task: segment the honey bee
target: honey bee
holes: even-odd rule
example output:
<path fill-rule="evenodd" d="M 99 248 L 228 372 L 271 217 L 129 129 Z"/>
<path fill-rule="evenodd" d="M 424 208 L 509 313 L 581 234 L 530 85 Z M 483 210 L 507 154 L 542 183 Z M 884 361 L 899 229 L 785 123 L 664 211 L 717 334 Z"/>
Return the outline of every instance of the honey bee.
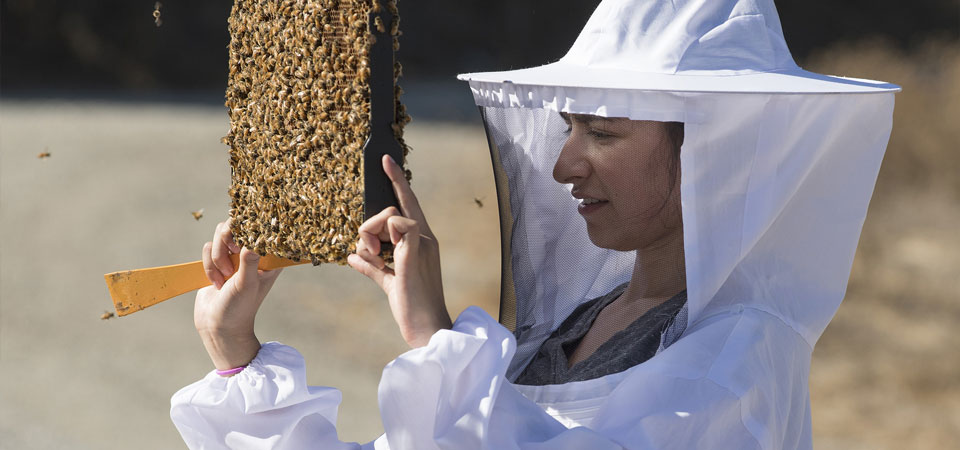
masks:
<path fill-rule="evenodd" d="M 485 197 L 474 197 L 473 202 L 479 207 L 477 208 L 482 208 L 484 207 L 483 198 Z"/>
<path fill-rule="evenodd" d="M 105 311 L 100 317 L 101 320 L 107 320 L 112 318 L 116 315 L 114 313 L 109 311 Z"/>
<path fill-rule="evenodd" d="M 154 16 L 156 26 L 159 27 L 163 24 L 162 23 L 160 8 L 162 7 L 162 3 L 158 1 L 154 4 L 155 8 L 152 15 Z"/>
<path fill-rule="evenodd" d="M 203 217 L 204 210 L 202 207 L 201 209 L 194 211 L 191 212 L 192 216 L 198 221 Z"/>
<path fill-rule="evenodd" d="M 37 156 L 38 159 L 46 159 L 51 157 L 51 154 L 46 148 L 45 151 L 39 153 Z"/>

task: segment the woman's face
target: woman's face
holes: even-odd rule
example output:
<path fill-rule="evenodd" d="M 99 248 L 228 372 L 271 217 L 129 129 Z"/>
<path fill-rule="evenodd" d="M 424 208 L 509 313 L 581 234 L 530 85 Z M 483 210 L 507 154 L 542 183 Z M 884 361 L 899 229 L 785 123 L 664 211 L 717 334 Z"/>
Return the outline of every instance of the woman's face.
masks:
<path fill-rule="evenodd" d="M 683 230 L 680 208 L 679 161 L 674 155 L 676 151 L 666 123 L 653 121 L 636 121 L 623 118 L 608 118 L 586 115 L 562 114 L 569 127 L 567 140 L 553 170 L 554 179 L 563 184 L 572 184 L 572 195 L 581 200 L 578 210 L 585 220 L 591 241 L 598 247 L 624 251 L 648 248 L 674 232 Z"/>

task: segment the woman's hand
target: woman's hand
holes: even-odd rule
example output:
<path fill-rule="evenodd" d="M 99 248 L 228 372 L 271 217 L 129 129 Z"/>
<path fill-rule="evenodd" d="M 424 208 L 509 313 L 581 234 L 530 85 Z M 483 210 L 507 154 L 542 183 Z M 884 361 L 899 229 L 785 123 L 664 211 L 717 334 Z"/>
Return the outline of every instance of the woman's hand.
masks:
<path fill-rule="evenodd" d="M 451 320 L 446 308 L 443 294 L 438 244 L 427 223 L 416 197 L 410 188 L 401 168 L 386 154 L 382 161 L 384 170 L 392 182 L 401 210 L 390 207 L 363 223 L 360 227 L 356 254 L 349 255 L 348 264 L 378 284 L 386 294 L 395 320 L 405 341 L 414 348 L 426 345 L 432 335 L 438 330 L 451 327 Z M 394 246 L 394 268 L 387 267 L 383 259 L 379 256 L 381 241 L 390 241 Z"/>
<path fill-rule="evenodd" d="M 282 269 L 267 271 L 258 270 L 259 255 L 249 249 L 241 248 L 233 241 L 229 220 L 217 225 L 213 241 L 205 244 L 202 251 L 202 259 L 206 276 L 214 285 L 200 289 L 196 297 L 194 313 L 195 325 L 216 368 L 222 370 L 243 366 L 253 360 L 260 348 L 260 343 L 254 333 L 255 316 L 266 295 Z M 239 253 L 239 270 L 235 270 L 229 255 Z"/>

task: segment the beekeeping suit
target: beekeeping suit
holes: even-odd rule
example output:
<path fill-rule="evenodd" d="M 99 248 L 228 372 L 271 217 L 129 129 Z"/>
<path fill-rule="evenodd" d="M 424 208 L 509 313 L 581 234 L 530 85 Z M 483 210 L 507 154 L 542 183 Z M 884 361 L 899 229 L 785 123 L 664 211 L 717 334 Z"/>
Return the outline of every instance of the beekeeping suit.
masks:
<path fill-rule="evenodd" d="M 860 232 L 890 131 L 896 86 L 872 81 L 823 76 L 798 69 L 789 53 L 772 0 L 605 0 L 600 4 L 568 54 L 556 63 L 524 70 L 464 75 L 483 114 L 497 177 L 503 235 L 504 274 L 500 322 L 474 306 L 461 313 L 451 330 L 439 330 L 426 346 L 404 353 L 385 367 L 378 392 L 384 435 L 365 445 L 338 442 L 335 427 L 340 394 L 332 388 L 306 386 L 303 359 L 295 350 L 276 343 L 265 344 L 250 367 L 230 379 L 211 374 L 174 395 L 171 416 L 191 448 L 570 449 L 638 448 L 807 449 L 812 447 L 808 376 L 812 349 L 842 300 Z M 537 386 L 514 383 L 544 343 L 574 309 L 631 279 L 635 253 L 598 247 L 591 242 L 570 185 L 558 183 L 551 175 L 566 138 L 567 125 L 560 113 L 684 123 L 680 184 L 687 299 L 650 360 L 623 371 L 584 381 Z"/>

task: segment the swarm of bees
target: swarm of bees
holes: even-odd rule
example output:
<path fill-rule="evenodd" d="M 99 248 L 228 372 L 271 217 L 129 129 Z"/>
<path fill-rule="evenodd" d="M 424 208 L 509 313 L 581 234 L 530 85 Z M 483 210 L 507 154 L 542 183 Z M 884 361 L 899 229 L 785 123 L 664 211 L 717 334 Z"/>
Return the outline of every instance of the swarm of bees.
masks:
<path fill-rule="evenodd" d="M 155 6 L 152 16 L 154 17 L 156 26 L 159 27 L 163 24 L 162 23 L 160 8 L 162 7 L 162 3 L 158 1 L 157 1 L 154 6 Z"/>
<path fill-rule="evenodd" d="M 369 14 L 387 8 L 393 18 L 389 26 L 395 52 L 399 45 L 399 16 L 394 0 L 289 0 L 266 2 L 250 0 L 236 0 L 230 16 L 229 77 L 225 103 L 231 119 L 231 128 L 223 142 L 230 146 L 232 181 L 230 192 L 233 232 L 239 244 L 263 254 L 271 254 L 292 259 L 345 264 L 347 255 L 354 251 L 358 228 L 363 219 L 363 177 L 362 150 L 368 136 L 370 113 L 369 56 L 374 37 L 370 32 Z M 407 154 L 409 150 L 403 140 L 403 128 L 410 120 L 398 98 L 403 91 L 395 84 L 403 69 L 397 62 L 393 70 L 396 102 L 394 133 Z M 387 31 L 387 25 L 378 20 L 373 26 Z"/>

